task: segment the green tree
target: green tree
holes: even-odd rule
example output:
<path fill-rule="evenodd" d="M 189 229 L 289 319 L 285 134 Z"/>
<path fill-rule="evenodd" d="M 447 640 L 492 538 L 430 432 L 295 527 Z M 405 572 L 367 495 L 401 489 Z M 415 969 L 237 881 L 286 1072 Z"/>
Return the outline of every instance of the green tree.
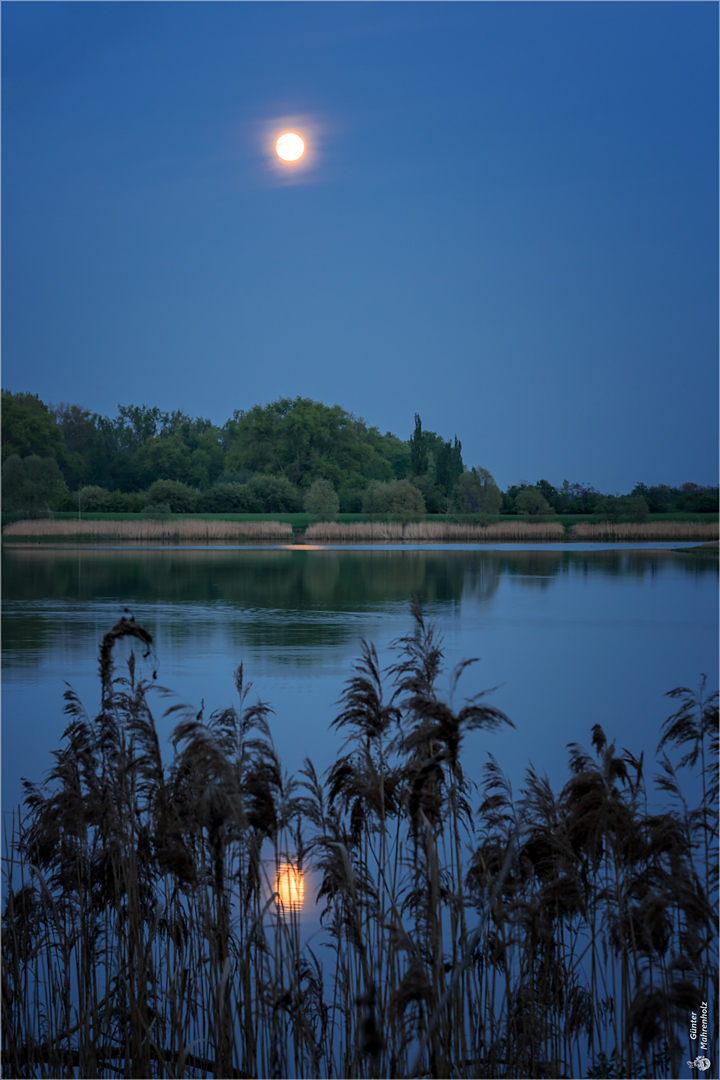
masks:
<path fill-rule="evenodd" d="M 24 458 L 31 456 L 37 456 L 44 459 L 50 457 L 60 462 L 64 460 L 65 448 L 61 431 L 52 412 L 36 395 L 27 393 L 14 393 L 2 390 L 2 462 L 14 455 Z"/>
<path fill-rule="evenodd" d="M 362 512 L 362 503 L 366 488 L 366 484 L 361 480 L 354 480 L 350 479 L 342 483 L 338 489 L 339 509 L 340 513 L 358 513 Z"/>
<path fill-rule="evenodd" d="M 685 509 L 695 513 L 718 513 L 720 509 L 720 502 L 717 491 L 715 493 L 705 492 L 696 495 L 691 502 L 686 503 Z"/>
<path fill-rule="evenodd" d="M 413 433 L 409 440 L 410 452 L 410 464 L 413 476 L 421 476 L 427 473 L 429 465 L 427 441 L 427 434 L 423 430 L 420 416 L 416 413 L 414 417 L 415 425 Z"/>
<path fill-rule="evenodd" d="M 23 462 L 19 455 L 13 453 L 4 462 L 2 472 L 2 495 L 3 511 L 8 512 L 17 511 L 26 507 L 29 497 L 27 489 L 27 479 Z"/>
<path fill-rule="evenodd" d="M 140 513 L 142 510 L 142 497 L 141 493 L 137 493 L 115 491 L 109 493 L 105 509 L 107 512 L 118 513 Z"/>
<path fill-rule="evenodd" d="M 69 487 L 73 490 L 93 482 L 95 460 L 98 456 L 101 448 L 99 433 L 94 415 L 78 405 L 62 403 L 54 407 L 54 415 L 62 436 L 65 449 L 64 460 L 59 462 L 64 477 Z"/>
<path fill-rule="evenodd" d="M 557 513 L 561 512 L 562 499 L 558 490 L 545 479 L 541 479 L 536 482 L 535 487 L 550 505 L 551 509 Z"/>
<path fill-rule="evenodd" d="M 560 490 L 556 492 L 556 497 L 551 501 L 557 513 L 577 513 L 587 514 L 592 512 L 597 501 L 602 496 L 593 487 L 576 483 L 571 484 L 566 478 Z"/>
<path fill-rule="evenodd" d="M 106 489 L 95 485 L 88 485 L 81 488 L 78 493 L 78 502 L 80 511 L 94 512 L 101 511 L 107 511 L 110 496 L 110 492 Z"/>
<path fill-rule="evenodd" d="M 598 500 L 594 509 L 595 520 L 599 522 L 619 522 L 623 517 L 633 522 L 641 522 L 646 520 L 648 515 L 648 500 L 641 496 L 615 496 L 607 495 Z"/>
<path fill-rule="evenodd" d="M 462 458 L 462 445 L 455 435 L 453 443 L 449 440 L 442 442 L 438 448 L 435 464 L 435 477 L 436 483 L 446 496 L 449 496 L 464 471 L 464 466 Z"/>
<path fill-rule="evenodd" d="M 515 505 L 517 510 L 524 515 L 535 516 L 552 513 L 552 508 L 543 495 L 535 488 L 526 488 L 518 493 L 515 498 Z"/>
<path fill-rule="evenodd" d="M 384 482 L 373 481 L 368 487 L 363 500 L 363 512 L 369 514 L 390 514 L 393 518 L 404 521 L 419 520 L 425 513 L 425 505 L 422 495 L 415 484 L 406 479 L 394 481 Z"/>
<path fill-rule="evenodd" d="M 324 479 L 317 479 L 306 492 L 304 503 L 307 512 L 318 516 L 320 520 L 326 521 L 333 520 L 339 511 L 339 498 L 331 482 Z"/>
<path fill-rule="evenodd" d="M 391 464 L 393 475 L 395 479 L 403 479 L 412 475 L 411 459 L 409 452 L 400 453 L 396 456 L 392 455 L 391 460 Z"/>
<path fill-rule="evenodd" d="M 131 405 L 126 406 L 118 405 L 118 417 L 115 422 L 121 435 L 121 443 L 125 445 L 140 446 L 155 435 L 162 424 L 163 415 L 159 407 L 151 407 Z"/>
<path fill-rule="evenodd" d="M 624 498 L 625 504 L 625 513 L 630 521 L 634 523 L 639 523 L 647 520 L 649 512 L 649 505 L 647 500 L 642 497 L 625 496 Z"/>
<path fill-rule="evenodd" d="M 423 498 L 426 513 L 434 514 L 442 512 L 447 509 L 447 499 L 441 489 L 435 483 L 429 472 L 420 476 L 413 476 L 411 481 L 419 491 Z"/>
<path fill-rule="evenodd" d="M 206 418 L 193 418 L 179 410 L 169 414 L 163 414 L 161 436 L 180 439 L 190 457 L 184 481 L 204 490 L 219 478 L 224 470 L 225 456 L 221 442 L 222 432 Z"/>
<path fill-rule="evenodd" d="M 93 451 L 91 476 L 93 483 L 106 487 L 111 490 L 138 491 L 146 487 L 159 476 L 153 473 L 137 455 L 144 443 L 155 436 L 161 421 L 160 409 L 132 405 L 118 407 L 118 416 L 114 418 L 98 416 L 93 417 L 97 433 L 97 443 Z"/>
<path fill-rule="evenodd" d="M 181 482 L 171 480 L 161 479 L 155 481 L 143 494 L 143 506 L 168 505 L 173 513 L 192 513 L 196 511 L 198 504 L 198 491 Z"/>
<path fill-rule="evenodd" d="M 31 514 L 35 514 L 58 509 L 70 495 L 55 458 L 49 457 L 42 458 L 38 455 L 30 455 L 23 459 L 18 455 L 11 455 L 5 462 L 3 468 L 2 483 L 3 509 L 7 511 L 24 511 Z"/>
<path fill-rule="evenodd" d="M 161 435 L 150 436 L 137 450 L 134 456 L 134 466 L 142 475 L 144 484 L 149 485 L 156 481 L 176 481 L 184 484 L 188 484 L 191 462 L 191 454 L 179 434 Z"/>
<path fill-rule="evenodd" d="M 651 512 L 666 512 L 670 510 L 674 504 L 676 496 L 676 491 L 671 486 L 664 484 L 650 486 L 646 497 L 648 501 Z"/>
<path fill-rule="evenodd" d="M 202 507 L 205 511 L 213 513 L 257 513 L 262 512 L 262 504 L 258 496 L 247 483 L 227 482 L 219 481 L 202 497 Z"/>
<path fill-rule="evenodd" d="M 286 477 L 263 474 L 256 474 L 249 480 L 247 487 L 257 500 L 263 513 L 293 513 L 302 510 L 302 501 L 300 492 Z"/>
<path fill-rule="evenodd" d="M 329 479 L 336 489 L 345 484 L 365 486 L 370 479 L 390 479 L 393 475 L 393 463 L 407 456 L 407 445 L 390 433 L 383 435 L 337 405 L 329 407 L 307 398 L 280 398 L 266 406 L 255 406 L 247 411 L 236 411 L 222 429 L 222 440 L 227 454 L 224 468 L 229 472 L 244 470 L 284 477 L 297 486 L 308 486 L 316 479 Z"/>
<path fill-rule="evenodd" d="M 457 481 L 453 495 L 453 502 L 457 511 L 462 513 L 493 514 L 499 513 L 502 500 L 500 491 L 494 479 L 488 470 L 478 466 L 462 474 Z"/>
<path fill-rule="evenodd" d="M 204 489 L 212 485 L 223 473 L 225 452 L 221 443 L 221 432 L 208 419 L 191 417 L 180 410 L 166 414 L 155 407 L 119 405 L 117 418 L 94 417 L 96 433 L 91 472 L 93 481 L 113 490 L 131 491 L 146 488 L 159 479 L 173 480 Z"/>

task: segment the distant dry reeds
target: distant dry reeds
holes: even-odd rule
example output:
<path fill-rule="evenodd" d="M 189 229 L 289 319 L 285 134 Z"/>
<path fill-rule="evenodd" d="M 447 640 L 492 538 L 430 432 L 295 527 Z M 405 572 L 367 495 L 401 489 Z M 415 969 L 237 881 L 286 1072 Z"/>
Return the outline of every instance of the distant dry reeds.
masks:
<path fill-rule="evenodd" d="M 449 693 L 441 692 L 442 643 L 415 604 L 413 628 L 394 645 L 396 664 L 383 673 L 374 646 L 365 643 L 332 722 L 346 740 L 333 766 L 319 778 L 309 758 L 296 778 L 284 773 L 271 736 L 271 709 L 249 701 L 241 667 L 236 673 L 238 704 L 206 717 L 194 707 L 174 704 L 173 756 L 164 763 L 146 684 L 137 680 L 132 655 L 124 678 L 113 673 L 114 642 L 133 636 L 145 652 L 153 647 L 148 630 L 124 618 L 105 635 L 100 651 L 101 711 L 90 717 L 72 690 L 65 692 L 66 730 L 47 782 L 26 785 L 23 816 L 7 837 L 3 924 L 2 1066 L 7 1077 L 598 1077 L 677 1077 L 690 1051 L 717 1061 L 718 696 L 681 687 L 671 693 L 676 711 L 663 725 L 659 746 L 661 810 L 654 809 L 643 757 L 616 748 L 598 724 L 592 730 L 592 750 L 570 745 L 569 778 L 559 794 L 531 768 L 516 794 L 492 756 L 474 779 L 463 764 L 464 737 L 510 723 L 482 694 L 454 705 L 453 694 L 467 660 L 452 673 Z M 321 932 L 303 941 L 298 920 L 303 873 L 312 866 L 324 912 Z M 698 1039 L 687 1044 L 693 1013 Z"/>
<path fill-rule="evenodd" d="M 561 523 L 532 523 L 515 519 L 486 526 L 478 525 L 437 522 L 399 523 L 366 522 L 348 523 L 321 522 L 309 526 L 304 534 L 307 539 L 329 541 L 357 541 L 364 542 L 387 541 L 403 542 L 444 541 L 563 541 L 564 529 Z"/>
<path fill-rule="evenodd" d="M 303 537 L 309 541 L 334 543 L 347 542 L 373 543 L 469 542 L 555 542 L 588 540 L 595 541 L 710 541 L 718 538 L 718 524 L 705 522 L 577 523 L 566 533 L 562 524 L 557 522 L 533 522 L 512 518 L 486 526 L 446 522 L 393 523 L 381 522 L 357 522 L 353 523 L 319 522 L 307 527 Z M 292 526 L 286 522 L 205 520 L 193 517 L 152 519 L 138 517 L 131 520 L 24 520 L 7 525 L 3 530 L 3 537 L 9 540 L 57 540 L 97 541 L 101 540 L 215 542 L 293 540 Z"/>
<path fill-rule="evenodd" d="M 199 518 L 153 519 L 139 517 L 132 520 L 28 520 L 12 523 L 4 528 L 3 537 L 23 539 L 49 539 L 163 541 L 206 541 L 292 539 L 292 525 L 275 521 L 244 521 L 204 520 Z"/>
<path fill-rule="evenodd" d="M 580 540 L 613 541 L 654 540 L 658 541 L 685 540 L 709 541 L 718 539 L 719 527 L 717 522 L 659 522 L 621 523 L 603 522 L 597 523 L 581 522 L 571 527 L 569 539 Z"/>

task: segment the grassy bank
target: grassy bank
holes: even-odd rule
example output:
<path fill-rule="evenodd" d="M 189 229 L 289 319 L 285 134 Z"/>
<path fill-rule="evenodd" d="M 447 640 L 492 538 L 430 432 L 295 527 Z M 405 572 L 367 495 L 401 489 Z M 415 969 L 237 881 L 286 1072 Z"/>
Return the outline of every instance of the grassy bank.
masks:
<path fill-rule="evenodd" d="M 720 555 L 720 551 L 717 540 L 696 546 L 679 548 L 675 550 L 683 554 L 705 557 L 716 558 Z"/>
<path fill-rule="evenodd" d="M 132 658 L 122 679 L 114 676 L 112 654 L 116 641 L 133 636 L 145 653 L 154 643 L 145 629 L 123 619 L 104 636 L 100 652 L 101 708 L 91 719 L 71 689 L 64 695 L 68 726 L 47 783 L 27 786 L 23 817 L 8 837 L 4 904 L 2 1061 L 5 1076 L 152 1077 L 678 1077 L 686 1056 L 690 1011 L 709 1004 L 709 1057 L 717 1057 L 717 896 L 717 703 L 706 691 L 673 690 L 675 712 L 660 729 L 663 811 L 649 812 L 651 793 L 639 748 L 619 751 L 598 725 L 592 730 L 592 750 L 570 745 L 569 778 L 559 793 L 531 769 L 516 795 L 492 756 L 485 767 L 479 800 L 463 766 L 463 734 L 482 729 L 490 750 L 493 730 L 511 721 L 481 697 L 454 706 L 442 688 L 443 645 L 417 609 L 413 627 L 394 647 L 396 664 L 384 678 L 373 646 L 365 646 L 332 723 L 348 738 L 334 766 L 320 779 L 309 760 L 296 778 L 285 775 L 270 733 L 268 706 L 249 703 L 242 668 L 235 674 L 239 704 L 209 716 L 176 704 L 172 760 L 164 765 L 145 683 L 137 682 Z M 304 942 L 296 902 L 311 869 L 324 913 L 322 934 Z M 680 796 L 677 768 L 692 770 L 690 806 Z"/>
<path fill-rule="evenodd" d="M 304 512 L 286 513 L 277 512 L 265 514 L 243 513 L 212 514 L 206 513 L 171 515 L 206 521 L 277 521 L 291 524 L 295 531 L 302 530 L 317 521 L 317 516 Z M 484 524 L 495 524 L 511 521 L 528 521 L 521 515 L 501 514 L 493 515 L 461 514 L 426 514 L 423 519 L 427 523 Z M 670 512 L 662 514 L 652 514 L 648 520 L 652 522 L 718 522 L 718 515 L 710 513 L 698 514 L 683 512 Z M 593 514 L 568 514 L 560 515 L 550 514 L 538 519 L 543 523 L 559 523 L 568 528 L 575 524 L 596 521 Z M 86 521 L 107 521 L 138 520 L 141 515 L 130 513 L 83 512 L 81 520 Z M 391 515 L 348 514 L 336 514 L 334 521 L 349 524 L 359 522 L 377 521 L 391 523 Z M 46 516 L 53 520 L 78 520 L 78 512 L 52 512 Z M 24 518 L 20 512 L 3 512 L 2 517 L 2 526 Z"/>

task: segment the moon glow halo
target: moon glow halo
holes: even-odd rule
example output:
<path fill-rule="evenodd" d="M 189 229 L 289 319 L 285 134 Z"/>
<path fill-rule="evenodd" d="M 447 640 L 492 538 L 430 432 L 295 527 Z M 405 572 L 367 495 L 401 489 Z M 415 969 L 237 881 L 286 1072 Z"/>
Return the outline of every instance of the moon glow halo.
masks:
<path fill-rule="evenodd" d="M 297 134 L 291 133 L 285 133 L 278 138 L 276 144 L 276 151 L 279 157 L 285 161 L 295 161 L 299 159 L 304 152 L 305 148 L 304 142 Z"/>

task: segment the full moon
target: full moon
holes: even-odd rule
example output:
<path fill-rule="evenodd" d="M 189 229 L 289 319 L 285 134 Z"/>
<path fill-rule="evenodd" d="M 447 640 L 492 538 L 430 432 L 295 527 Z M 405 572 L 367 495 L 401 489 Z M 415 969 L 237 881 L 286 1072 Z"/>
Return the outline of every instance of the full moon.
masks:
<path fill-rule="evenodd" d="M 291 133 L 286 133 L 279 137 L 276 144 L 276 151 L 280 158 L 287 161 L 295 161 L 301 157 L 305 148 L 303 140 L 297 134 Z"/>

